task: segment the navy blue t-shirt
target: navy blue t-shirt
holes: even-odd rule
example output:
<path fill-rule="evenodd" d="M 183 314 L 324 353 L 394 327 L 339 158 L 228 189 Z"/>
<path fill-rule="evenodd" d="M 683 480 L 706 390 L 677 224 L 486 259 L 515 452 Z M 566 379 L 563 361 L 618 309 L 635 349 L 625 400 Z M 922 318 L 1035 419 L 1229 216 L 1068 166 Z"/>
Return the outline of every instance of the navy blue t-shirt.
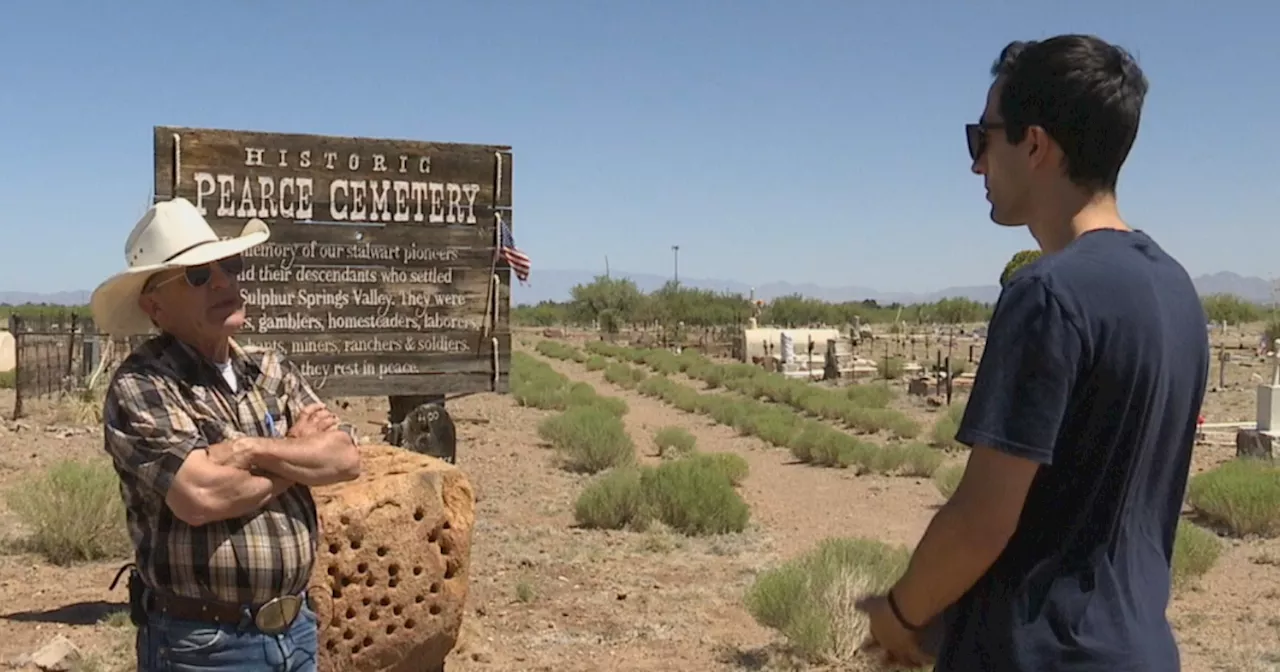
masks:
<path fill-rule="evenodd" d="M 1086 233 L 1060 252 L 1040 258 L 1013 275 L 997 303 L 972 392 L 956 440 L 969 445 L 979 444 L 1040 463 L 1013 536 L 990 570 L 945 614 L 946 631 L 935 668 L 940 672 L 1173 671 L 1180 669 L 1178 649 L 1165 613 L 1170 594 L 1170 562 L 1209 365 L 1206 318 L 1188 273 L 1147 235 L 1138 231 L 1099 230 Z"/>

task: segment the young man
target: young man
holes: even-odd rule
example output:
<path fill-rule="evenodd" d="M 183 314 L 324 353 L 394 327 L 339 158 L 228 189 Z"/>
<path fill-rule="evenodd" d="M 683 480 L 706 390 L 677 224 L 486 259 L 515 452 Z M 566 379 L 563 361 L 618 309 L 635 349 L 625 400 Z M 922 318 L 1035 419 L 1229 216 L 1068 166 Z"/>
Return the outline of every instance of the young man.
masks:
<path fill-rule="evenodd" d="M 127 269 L 102 283 L 90 301 L 97 327 L 113 335 L 144 334 L 156 326 L 162 333 L 139 346 L 122 364 L 112 379 L 104 404 L 105 446 L 120 477 L 137 567 L 130 581 L 131 607 L 137 627 L 137 670 L 264 671 L 310 672 L 316 669 L 318 626 L 305 594 L 315 557 L 318 529 L 316 506 L 308 488 L 357 478 L 360 467 L 354 433 L 327 410 L 304 379 L 276 352 L 239 347 L 232 338 L 246 321 L 237 278 L 244 265 L 241 253 L 265 241 L 270 233 L 261 221 L 251 220 L 240 237 L 221 240 L 189 201 L 177 199 L 155 204 L 135 227 L 126 244 Z"/>
<path fill-rule="evenodd" d="M 1128 53 L 1093 36 L 1065 35 L 1039 42 L 1012 42 L 1000 54 L 981 121 L 966 128 L 974 173 L 983 176 L 993 221 L 1003 226 L 1027 226 L 1045 255 L 1017 272 L 1003 290 L 990 325 L 989 337 L 957 439 L 972 448 L 965 474 L 953 497 L 934 517 L 902 578 L 886 595 L 864 600 L 874 640 L 893 660 L 919 664 L 932 658 L 921 650 L 921 625 L 934 624 L 943 634 L 936 655 L 937 671 L 1167 671 L 1180 669 L 1178 649 L 1165 613 L 1170 594 L 1170 562 L 1209 364 L 1205 314 L 1187 272 L 1146 234 L 1128 227 L 1117 212 L 1117 177 L 1134 141 L 1148 84 Z"/>

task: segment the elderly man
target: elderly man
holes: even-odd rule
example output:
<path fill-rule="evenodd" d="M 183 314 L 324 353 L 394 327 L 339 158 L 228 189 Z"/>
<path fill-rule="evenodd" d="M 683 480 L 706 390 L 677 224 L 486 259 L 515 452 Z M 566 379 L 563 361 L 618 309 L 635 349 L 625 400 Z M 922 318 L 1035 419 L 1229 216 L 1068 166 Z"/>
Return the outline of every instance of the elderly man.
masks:
<path fill-rule="evenodd" d="M 315 670 L 318 638 L 316 616 L 305 600 L 318 532 L 316 507 L 308 487 L 355 479 L 360 470 L 355 434 L 321 403 L 311 388 L 278 352 L 238 346 L 232 337 L 246 320 L 237 277 L 244 265 L 241 253 L 269 238 L 266 224 L 252 219 L 238 238 L 220 240 L 191 202 L 175 199 L 154 205 L 138 223 L 126 242 L 127 268 L 95 289 L 91 305 L 99 329 L 114 336 L 145 333 L 156 327 L 161 333 L 142 344 L 124 361 L 110 383 L 104 406 L 105 447 L 120 478 L 137 565 L 130 579 L 130 607 L 139 626 L 136 645 L 139 670 Z"/>

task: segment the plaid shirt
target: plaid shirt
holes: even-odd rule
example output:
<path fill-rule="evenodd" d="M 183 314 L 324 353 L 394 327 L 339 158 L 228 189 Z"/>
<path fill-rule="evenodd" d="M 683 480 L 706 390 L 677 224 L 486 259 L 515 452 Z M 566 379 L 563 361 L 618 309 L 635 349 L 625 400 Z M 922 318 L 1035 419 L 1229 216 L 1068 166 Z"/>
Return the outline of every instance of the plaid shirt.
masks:
<path fill-rule="evenodd" d="M 265 417 L 270 412 L 278 435 L 283 435 L 303 407 L 320 399 L 285 359 L 274 351 L 232 345 L 232 364 L 239 383 L 235 393 L 214 365 L 169 334 L 162 334 L 143 343 L 124 361 L 112 379 L 104 404 L 105 446 L 119 476 L 138 568 L 149 587 L 158 592 L 225 603 L 258 605 L 280 595 L 301 593 L 307 585 L 314 560 L 318 526 L 315 504 L 308 488 L 297 484 L 252 514 L 193 527 L 176 518 L 165 503 L 165 496 L 188 453 L 240 436 L 272 436 Z"/>

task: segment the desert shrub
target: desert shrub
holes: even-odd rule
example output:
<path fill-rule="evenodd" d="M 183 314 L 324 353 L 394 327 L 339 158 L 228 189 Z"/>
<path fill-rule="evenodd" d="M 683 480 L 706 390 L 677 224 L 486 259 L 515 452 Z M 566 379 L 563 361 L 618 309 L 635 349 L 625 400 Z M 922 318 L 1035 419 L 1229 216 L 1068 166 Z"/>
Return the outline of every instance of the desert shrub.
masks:
<path fill-rule="evenodd" d="M 535 351 L 545 356 L 561 360 L 573 360 L 577 359 L 580 353 L 578 349 L 568 344 L 559 341 L 551 340 L 543 340 L 538 342 L 535 347 Z"/>
<path fill-rule="evenodd" d="M 945 457 L 942 452 L 921 443 L 912 443 L 908 444 L 891 444 L 879 447 L 871 456 L 870 470 L 877 473 L 911 477 L 931 477 L 941 465 Z"/>
<path fill-rule="evenodd" d="M 653 439 L 658 455 L 662 457 L 680 457 L 686 455 L 694 450 L 696 439 L 688 430 L 677 426 L 666 426 L 655 432 Z"/>
<path fill-rule="evenodd" d="M 592 355 L 585 361 L 585 367 L 590 371 L 597 371 L 605 369 L 608 365 L 608 360 L 599 355 Z"/>
<path fill-rule="evenodd" d="M 799 461 L 820 466 L 841 468 L 858 467 L 860 472 L 868 471 L 874 455 L 880 448 L 818 422 L 809 422 L 798 433 L 789 446 L 791 452 Z"/>
<path fill-rule="evenodd" d="M 1263 337 L 1267 345 L 1268 352 L 1274 347 L 1275 340 L 1280 339 L 1280 317 L 1273 317 L 1267 324 L 1264 329 Z"/>
<path fill-rule="evenodd" d="M 1254 534 L 1268 537 L 1280 534 L 1280 469 L 1273 461 L 1244 458 L 1231 460 L 1211 470 L 1197 475 L 1191 479 L 1188 489 L 1188 502 L 1209 520 L 1224 527 L 1234 535 L 1241 536 Z"/>
<path fill-rule="evenodd" d="M 710 468 L 720 471 L 734 486 L 738 486 L 749 475 L 750 469 L 746 459 L 734 453 L 715 452 L 717 453 L 696 452 L 684 458 L 703 463 Z"/>
<path fill-rule="evenodd" d="M 568 380 L 545 363 L 523 352 L 514 352 L 511 361 L 511 394 L 519 405 L 547 410 L 563 410 L 566 406 L 566 397 L 568 389 Z"/>
<path fill-rule="evenodd" d="M 625 400 L 617 397 L 599 395 L 591 385 L 581 382 L 569 384 L 565 393 L 565 408 L 570 408 L 582 406 L 596 406 L 618 416 L 624 416 L 628 410 L 628 406 Z"/>
<path fill-rule="evenodd" d="M 560 414 L 544 420 L 538 427 L 538 434 L 559 451 L 563 466 L 570 471 L 596 473 L 611 468 L 633 464 L 635 460 L 634 446 L 619 416 L 595 404 L 570 408 Z"/>
<path fill-rule="evenodd" d="M 641 370 L 622 363 L 612 363 L 607 366 L 604 372 L 605 380 L 626 389 L 633 389 L 639 383 L 645 379 L 646 374 Z"/>
<path fill-rule="evenodd" d="M 885 408 L 894 398 L 894 392 L 888 385 L 881 383 L 864 383 L 851 385 L 845 389 L 845 396 L 857 406 L 869 408 Z"/>
<path fill-rule="evenodd" d="M 886 591 L 905 571 L 910 555 L 907 549 L 868 539 L 837 539 L 825 539 L 814 549 L 773 569 L 761 573 L 747 591 L 744 601 L 748 611 L 759 624 L 779 631 L 796 651 L 813 662 L 852 661 L 868 633 L 868 623 L 864 615 L 855 609 L 856 600 L 868 593 Z"/>
<path fill-rule="evenodd" d="M 11 370 L 9 371 L 0 372 L 0 389 L 11 389 L 15 387 L 16 379 L 16 371 Z"/>
<path fill-rule="evenodd" d="M 962 450 L 968 447 L 955 440 L 965 409 L 965 404 L 953 404 L 944 411 L 934 423 L 931 433 L 932 445 L 939 448 L 953 450 Z"/>
<path fill-rule="evenodd" d="M 945 499 L 949 499 L 953 495 L 959 484 L 965 470 L 965 465 L 963 463 L 937 469 L 933 475 L 933 482 L 938 491 Z"/>
<path fill-rule="evenodd" d="M 858 432 L 870 434 L 882 431 L 887 431 L 895 437 L 905 439 L 913 439 L 921 432 L 919 423 L 901 412 L 890 409 L 867 408 L 849 404 L 845 404 L 841 418 L 846 425 Z"/>
<path fill-rule="evenodd" d="M 7 504 L 28 531 L 28 535 L 20 541 L 24 547 L 43 556 L 55 565 L 67 565 L 73 562 L 127 557 L 131 552 L 118 476 L 107 460 L 76 461 L 67 460 L 55 464 L 41 475 L 16 485 L 6 493 Z"/>
<path fill-rule="evenodd" d="M 689 536 L 740 532 L 745 528 L 749 518 L 749 507 L 736 490 L 721 466 L 703 459 L 683 458 L 646 469 L 641 476 L 645 499 L 655 517 L 673 529 Z"/>
<path fill-rule="evenodd" d="M 1222 550 L 1222 544 L 1219 538 L 1212 532 L 1185 520 L 1180 520 L 1176 534 L 1172 562 L 1172 573 L 1174 587 L 1184 587 L 1207 572 L 1217 560 Z"/>
<path fill-rule="evenodd" d="M 626 466 L 610 470 L 590 483 L 579 496 L 575 504 L 575 519 L 581 526 L 593 528 L 646 530 L 656 518 L 675 531 L 689 536 L 741 532 L 749 519 L 749 507 L 733 486 L 747 476 L 747 462 L 737 455 L 695 453 L 689 456 L 664 463 L 657 467 Z"/>
<path fill-rule="evenodd" d="M 650 519 L 641 484 L 641 470 L 633 466 L 609 470 L 589 483 L 577 498 L 575 505 L 575 522 L 584 527 L 602 529 L 622 529 L 627 527 L 639 531 L 647 529 Z"/>
<path fill-rule="evenodd" d="M 885 356 L 880 359 L 877 363 L 877 373 L 880 378 L 886 380 L 892 380 L 900 378 L 905 371 L 905 363 L 901 358 Z"/>

